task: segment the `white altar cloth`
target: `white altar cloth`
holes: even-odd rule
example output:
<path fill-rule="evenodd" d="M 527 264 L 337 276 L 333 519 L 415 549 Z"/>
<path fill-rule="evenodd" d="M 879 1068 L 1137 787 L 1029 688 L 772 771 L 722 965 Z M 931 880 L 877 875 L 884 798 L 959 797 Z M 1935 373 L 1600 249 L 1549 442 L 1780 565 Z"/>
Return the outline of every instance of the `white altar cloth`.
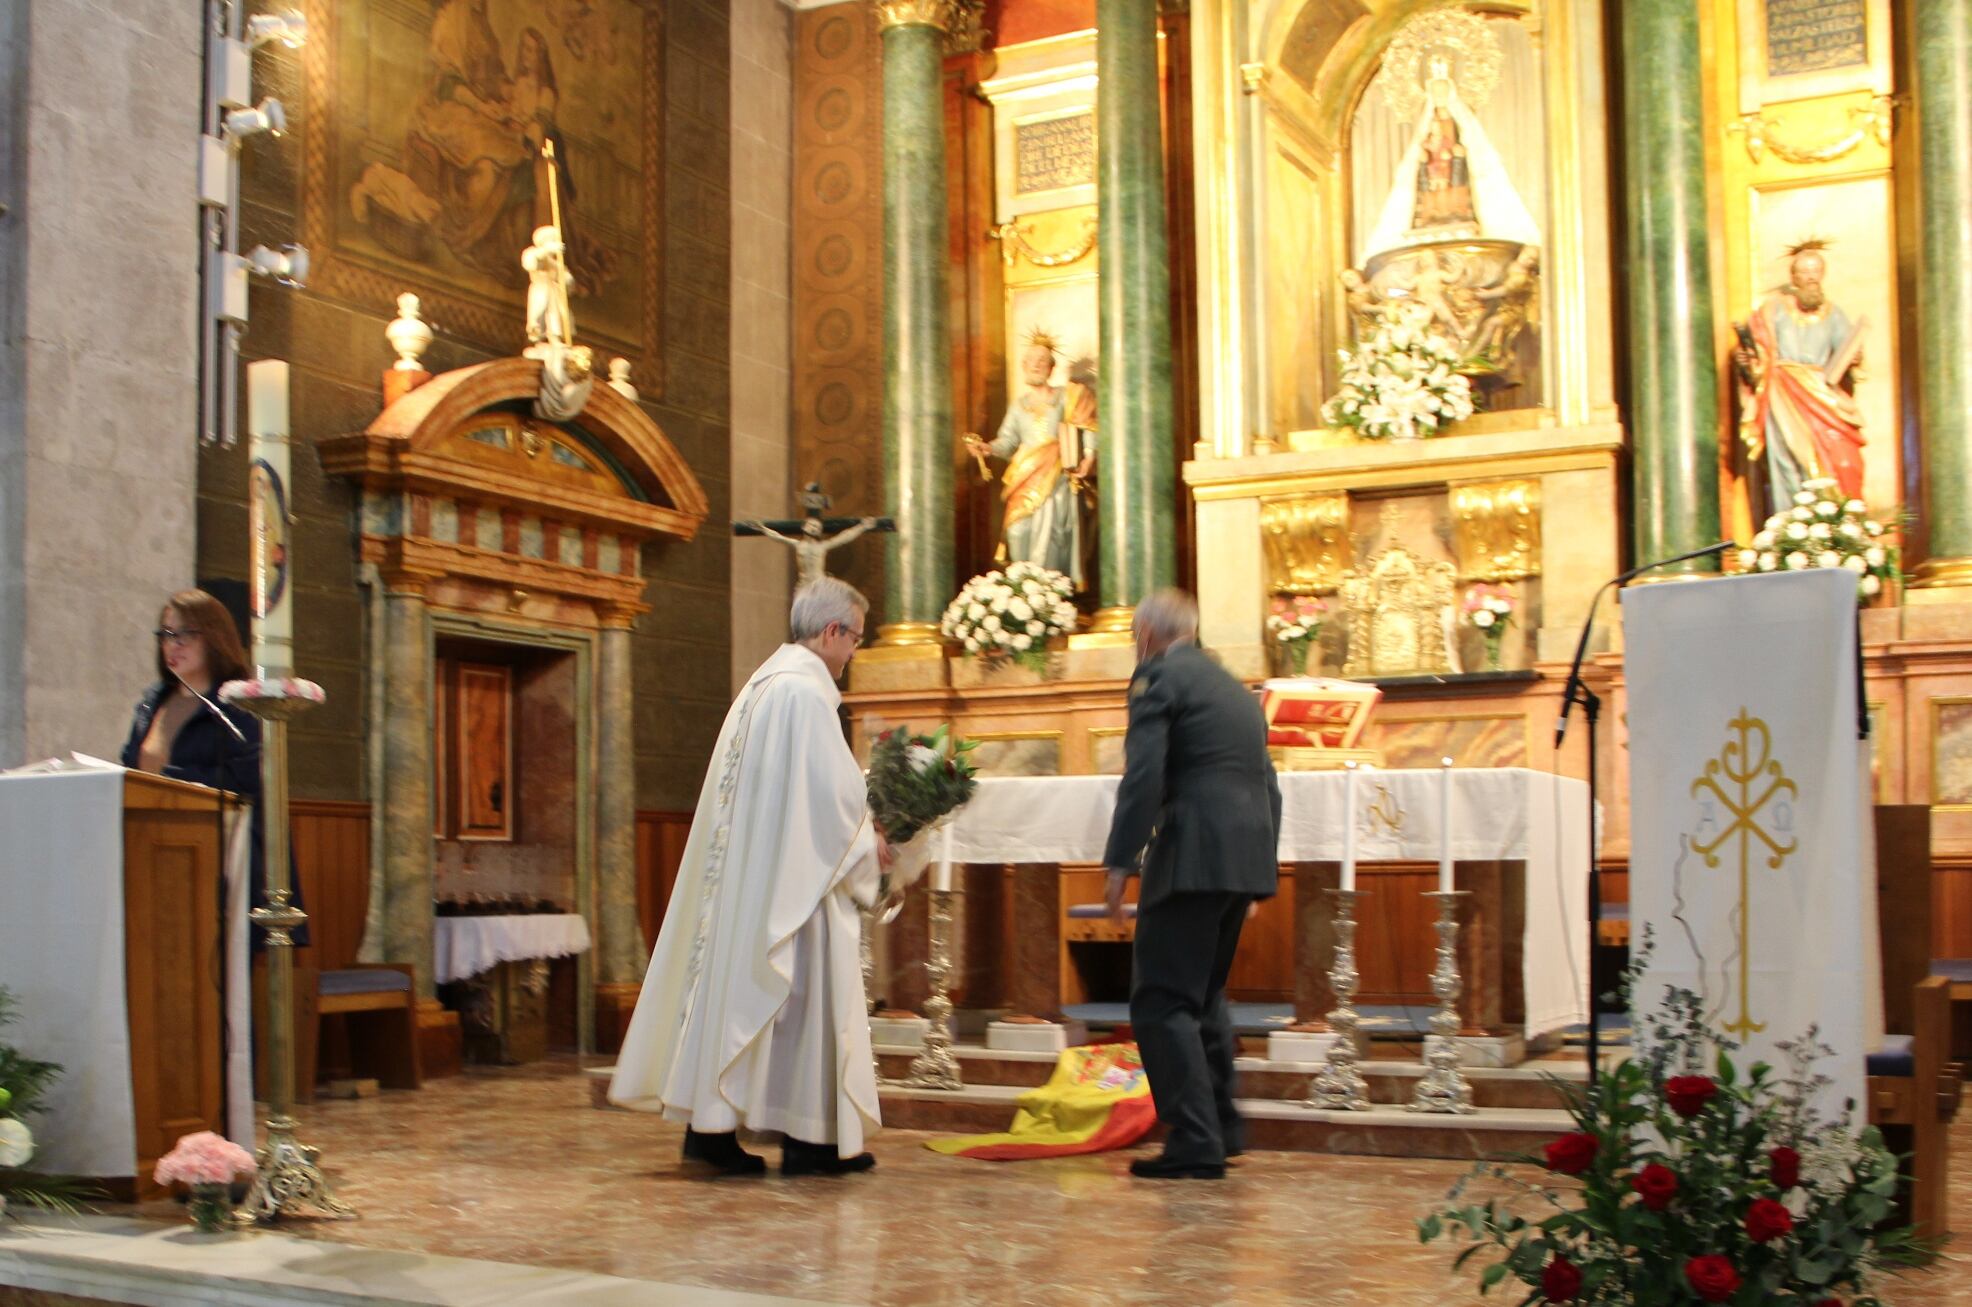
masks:
<path fill-rule="evenodd" d="M 1590 859 L 1586 783 L 1524 768 L 1451 769 L 1454 860 L 1516 862 L 1524 865 L 1526 913 L 1522 970 L 1529 1037 L 1586 1021 L 1588 943 L 1585 878 Z M 982 777 L 975 797 L 954 819 L 951 855 L 955 861 L 989 863 L 1100 863 L 1120 780 L 1118 776 Z M 1359 774 L 1357 849 L 1358 862 L 1437 861 L 1441 855 L 1440 769 L 1405 770 L 1368 769 Z M 1283 803 L 1280 858 L 1285 863 L 1341 860 L 1346 772 L 1281 772 Z"/>
<path fill-rule="evenodd" d="M 592 943 L 586 920 L 578 914 L 508 914 L 487 916 L 439 917 L 434 922 L 434 965 L 438 983 L 450 983 L 477 975 L 503 962 L 562 957 L 587 951 Z"/>

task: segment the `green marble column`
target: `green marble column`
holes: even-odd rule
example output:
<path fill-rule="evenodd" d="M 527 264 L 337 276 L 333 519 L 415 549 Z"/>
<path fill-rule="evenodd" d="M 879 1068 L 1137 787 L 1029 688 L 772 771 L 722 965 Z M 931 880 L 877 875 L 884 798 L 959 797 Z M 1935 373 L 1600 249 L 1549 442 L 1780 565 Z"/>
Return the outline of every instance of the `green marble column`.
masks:
<path fill-rule="evenodd" d="M 1917 128 L 1919 134 L 1921 251 L 1918 276 L 1918 361 L 1927 559 L 1917 568 L 1916 588 L 1972 586 L 1972 443 L 1972 253 L 1972 103 L 1972 0 L 1923 0 L 1909 9 L 1915 25 Z"/>
<path fill-rule="evenodd" d="M 596 805 L 596 946 L 597 982 L 603 985 L 634 985 L 642 980 L 647 960 L 639 926 L 636 873 L 631 630 L 624 625 L 606 627 L 600 632 L 595 685 L 598 714 L 595 787 Z"/>
<path fill-rule="evenodd" d="M 1627 0 L 1621 7 L 1623 66 L 1624 175 L 1627 183 L 1630 388 L 1629 423 L 1633 454 L 1632 485 L 1633 557 L 1639 564 L 1714 543 L 1719 533 L 1719 380 L 1709 268 L 1698 0 Z M 1667 571 L 1717 572 L 1718 559 L 1711 558 Z"/>
<path fill-rule="evenodd" d="M 433 767 L 428 611 L 421 588 L 388 588 L 385 599 L 384 695 L 385 703 L 383 739 L 385 790 L 374 806 L 383 825 L 383 960 L 415 964 L 418 996 L 434 1000 L 433 945 L 434 920 Z"/>
<path fill-rule="evenodd" d="M 1170 286 L 1160 114 L 1157 0 L 1098 0 L 1098 193 L 1100 275 L 1099 474 L 1100 602 L 1097 629 L 1127 627 L 1128 611 L 1150 591 L 1176 581 Z"/>
<path fill-rule="evenodd" d="M 929 644 L 937 641 L 936 625 L 954 590 L 952 362 L 948 345 L 946 268 L 947 220 L 943 100 L 943 43 L 948 21 L 946 0 L 877 0 L 883 48 L 884 384 L 884 451 L 889 505 L 899 530 L 889 538 L 882 644 Z"/>

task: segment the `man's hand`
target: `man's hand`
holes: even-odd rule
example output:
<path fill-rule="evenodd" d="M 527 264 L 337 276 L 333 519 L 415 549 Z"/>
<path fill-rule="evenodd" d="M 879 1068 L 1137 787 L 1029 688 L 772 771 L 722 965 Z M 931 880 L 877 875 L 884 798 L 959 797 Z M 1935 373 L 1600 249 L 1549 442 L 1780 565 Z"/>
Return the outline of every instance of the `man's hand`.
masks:
<path fill-rule="evenodd" d="M 897 858 L 896 852 L 884 834 L 880 830 L 876 832 L 877 842 L 877 857 L 880 870 L 886 870 L 896 862 Z"/>
<path fill-rule="evenodd" d="M 1128 876 L 1126 872 L 1111 868 L 1108 873 L 1105 898 L 1108 918 L 1112 923 L 1121 924 L 1126 920 L 1124 909 L 1124 898 Z"/>

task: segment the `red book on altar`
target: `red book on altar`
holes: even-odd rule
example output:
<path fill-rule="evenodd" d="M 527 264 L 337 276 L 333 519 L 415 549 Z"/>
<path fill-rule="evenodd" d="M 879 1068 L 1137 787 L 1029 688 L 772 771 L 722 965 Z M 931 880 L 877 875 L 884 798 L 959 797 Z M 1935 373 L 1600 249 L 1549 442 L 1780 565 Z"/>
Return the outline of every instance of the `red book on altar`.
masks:
<path fill-rule="evenodd" d="M 1380 762 L 1379 754 L 1361 747 L 1361 741 L 1383 691 L 1377 686 L 1343 680 L 1305 677 L 1270 679 L 1261 686 L 1261 703 L 1268 730 L 1268 743 L 1278 765 L 1292 770 L 1339 766 L 1349 761 Z"/>

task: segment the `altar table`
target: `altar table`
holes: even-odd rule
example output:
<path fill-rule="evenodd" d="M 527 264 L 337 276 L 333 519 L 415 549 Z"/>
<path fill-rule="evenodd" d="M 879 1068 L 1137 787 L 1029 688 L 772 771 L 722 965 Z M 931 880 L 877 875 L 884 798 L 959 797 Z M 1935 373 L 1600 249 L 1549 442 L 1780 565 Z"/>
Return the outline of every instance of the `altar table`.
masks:
<path fill-rule="evenodd" d="M 1471 887 L 1476 864 L 1491 864 L 1509 873 L 1504 915 L 1518 925 L 1518 939 L 1484 941 L 1485 929 L 1471 930 L 1460 951 L 1476 964 L 1518 969 L 1514 976 L 1466 975 L 1467 991 L 1483 993 L 1489 984 L 1508 983 L 1507 1023 L 1529 1037 L 1585 1022 L 1589 940 L 1586 922 L 1586 885 L 1590 843 L 1585 782 L 1521 768 L 1454 769 L 1450 771 L 1452 846 L 1461 888 Z M 977 794 L 953 821 L 950 855 L 955 862 L 989 864 L 1092 864 L 1102 859 L 1120 776 L 982 777 Z M 1367 770 L 1359 774 L 1357 849 L 1358 863 L 1438 862 L 1441 851 L 1441 770 Z M 1346 772 L 1282 772 L 1283 813 L 1279 853 L 1283 865 L 1336 864 L 1342 856 Z M 1297 933 L 1298 972 L 1329 967 L 1328 900 L 1310 895 L 1296 915 L 1320 923 Z M 1301 882 L 1334 884 L 1334 868 Z M 1365 922 L 1378 910 L 1371 896 L 1358 909 Z M 1497 936 L 1501 913 L 1483 923 Z"/>
<path fill-rule="evenodd" d="M 434 967 L 437 983 L 443 984 L 469 979 L 503 962 L 536 960 L 567 956 L 587 951 L 592 943 L 586 921 L 580 914 L 543 913 L 444 917 L 434 919 Z"/>

